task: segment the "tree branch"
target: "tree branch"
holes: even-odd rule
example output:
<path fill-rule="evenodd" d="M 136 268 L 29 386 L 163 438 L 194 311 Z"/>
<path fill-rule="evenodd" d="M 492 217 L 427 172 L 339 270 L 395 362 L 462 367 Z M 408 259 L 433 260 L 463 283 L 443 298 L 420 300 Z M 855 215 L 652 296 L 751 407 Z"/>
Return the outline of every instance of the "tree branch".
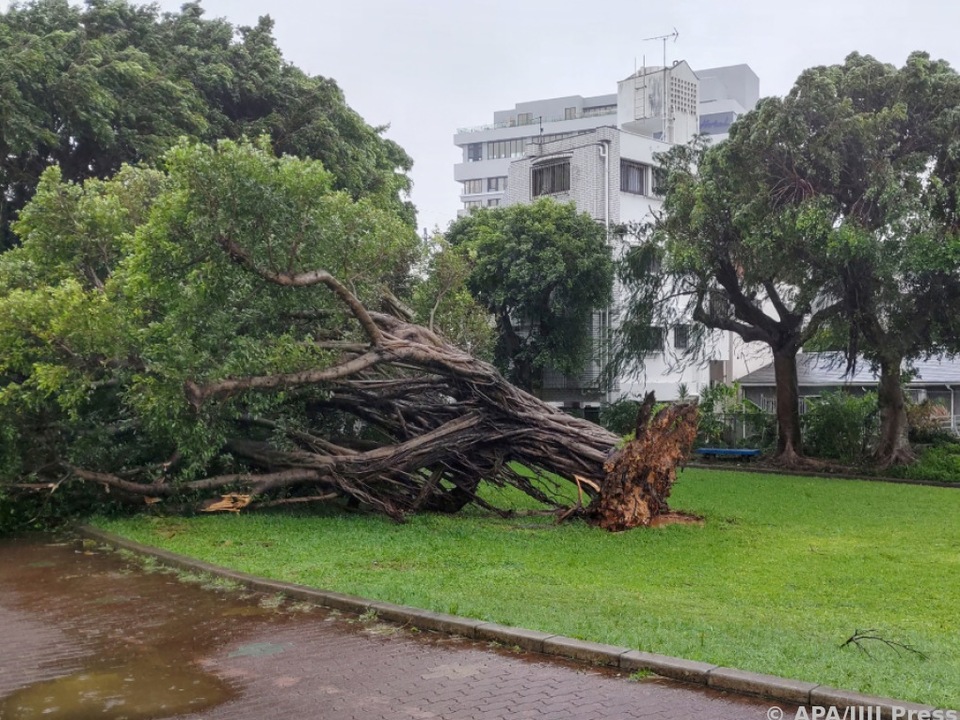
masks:
<path fill-rule="evenodd" d="M 839 301 L 819 310 L 813 314 L 807 324 L 806 328 L 801 334 L 800 343 L 802 344 L 806 342 L 816 334 L 820 327 L 831 319 L 840 315 L 842 308 L 842 303 Z"/>
<path fill-rule="evenodd" d="M 219 237 L 217 243 L 234 262 L 274 284 L 289 287 L 307 287 L 319 284 L 326 285 L 346 304 L 364 329 L 373 344 L 378 346 L 382 340 L 382 334 L 365 307 L 355 295 L 326 270 L 314 270 L 296 274 L 275 272 L 260 268 L 243 248 L 228 238 Z"/>
<path fill-rule="evenodd" d="M 348 377 L 376 365 L 384 359 L 384 351 L 377 350 L 332 367 L 321 370 L 313 370 L 296 373 L 251 377 L 225 380 L 201 386 L 189 380 L 185 382 L 185 392 L 189 401 L 195 408 L 199 408 L 208 398 L 246 390 L 269 390 L 279 388 L 316 384 Z"/>
<path fill-rule="evenodd" d="M 782 322 L 796 322 L 797 318 L 796 314 L 792 312 L 787 308 L 780 295 L 774 283 L 768 279 L 762 280 L 762 285 Z"/>
<path fill-rule="evenodd" d="M 772 338 L 776 322 L 771 318 L 749 298 L 744 293 L 737 270 L 727 258 L 717 258 L 716 280 L 724 289 L 737 317 L 764 332 Z"/>
<path fill-rule="evenodd" d="M 711 328 L 735 332 L 746 342 L 758 342 L 771 343 L 771 336 L 765 329 L 738 321 L 732 318 L 717 316 L 707 312 L 699 302 L 693 312 L 693 319 Z"/>
<path fill-rule="evenodd" d="M 318 470 L 309 468 L 293 468 L 277 472 L 260 474 L 244 473 L 229 474 L 205 478 L 187 483 L 183 486 L 187 489 L 197 491 L 213 489 L 239 483 L 249 484 L 253 483 L 258 490 L 253 494 L 258 494 L 269 488 L 292 484 L 299 482 L 317 481 L 324 473 Z"/>
<path fill-rule="evenodd" d="M 249 507 L 250 510 L 297 504 L 302 504 L 314 502 L 326 502 L 342 497 L 339 493 L 332 492 L 319 495 L 306 496 L 302 497 L 282 498 L 282 499 L 260 502 L 253 502 Z"/>
<path fill-rule="evenodd" d="M 98 483 L 134 494 L 146 496 L 171 496 L 180 490 L 185 489 L 196 491 L 214 489 L 237 483 L 249 483 L 253 481 L 259 486 L 267 485 L 272 486 L 319 479 L 323 473 L 319 470 L 307 468 L 295 468 L 272 473 L 259 474 L 239 473 L 215 476 L 187 483 L 179 488 L 166 484 L 133 482 L 125 480 L 114 474 L 97 472 L 71 466 L 66 466 L 70 473 L 81 480 Z"/>
<path fill-rule="evenodd" d="M 141 495 L 151 495 L 166 496 L 172 494 L 173 489 L 170 485 L 154 483 L 139 483 L 125 480 L 114 474 L 91 471 L 72 466 L 66 465 L 66 469 L 77 478 L 86 481 L 94 482 L 131 493 Z"/>

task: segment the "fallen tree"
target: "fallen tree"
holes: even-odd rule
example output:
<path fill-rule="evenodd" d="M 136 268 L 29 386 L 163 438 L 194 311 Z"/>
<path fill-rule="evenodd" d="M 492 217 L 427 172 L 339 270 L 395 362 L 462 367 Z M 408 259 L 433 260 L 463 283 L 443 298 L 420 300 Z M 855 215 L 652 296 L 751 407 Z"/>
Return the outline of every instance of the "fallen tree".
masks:
<path fill-rule="evenodd" d="M 290 276 L 274 275 L 258 270 L 250 258 L 225 239 L 224 247 L 236 261 L 269 281 L 289 286 L 324 284 L 346 303 L 369 337 L 368 344 L 342 342 L 340 362 L 322 370 L 225 380 L 202 386 L 188 380 L 184 393 L 197 412 L 204 405 L 241 391 L 271 392 L 321 383 L 329 392 L 328 399 L 314 404 L 314 412 L 344 412 L 381 432 L 384 444 L 366 449 L 338 444 L 299 429 L 285 435 L 296 448 L 281 450 L 267 442 L 236 438 L 227 443 L 229 450 L 256 470 L 210 477 L 175 485 L 161 478 L 145 483 L 70 466 L 73 476 L 130 494 L 156 498 L 242 486 L 247 493 L 215 509 L 228 510 L 277 502 L 271 499 L 279 490 L 309 488 L 326 499 L 346 496 L 399 520 L 416 510 L 456 512 L 471 501 L 497 511 L 476 494 L 482 480 L 513 486 L 560 511 L 562 517 L 581 516 L 608 530 L 622 530 L 645 525 L 669 510 L 666 498 L 696 433 L 695 405 L 669 406 L 651 418 L 652 394 L 641 408 L 636 437 L 610 457 L 620 438 L 591 422 L 568 415 L 507 382 L 492 365 L 467 355 L 435 332 L 386 313 L 369 311 L 332 276 L 322 271 Z M 566 507 L 563 480 L 574 483 L 593 499 L 589 507 Z M 248 417 L 238 418 L 238 426 L 276 429 L 270 421 Z"/>
<path fill-rule="evenodd" d="M 200 146 L 181 146 L 169 160 L 169 177 L 155 182 L 143 201 L 153 209 L 98 255 L 75 238 L 68 247 L 70 262 L 51 266 L 45 222 L 62 222 L 64 206 L 96 223 L 118 198 L 127 203 L 138 174 L 107 186 L 88 187 L 79 199 L 55 178 L 38 190 L 39 208 L 22 221 L 23 245 L 3 258 L 9 280 L 2 298 L 8 320 L 2 325 L 6 408 L 19 408 L 16 439 L 6 445 L 7 486 L 80 481 L 141 502 L 231 510 L 287 502 L 342 498 L 398 519 L 417 511 L 455 512 L 471 502 L 497 510 L 477 492 L 482 481 L 513 486 L 566 516 L 581 516 L 611 530 L 646 525 L 667 509 L 666 496 L 695 431 L 695 408 L 672 408 L 639 423 L 637 438 L 608 463 L 619 438 L 596 425 L 568 415 L 508 383 L 492 365 L 469 355 L 438 333 L 415 323 L 383 285 L 384 271 L 361 265 L 376 255 L 402 257 L 407 248 L 392 235 L 402 230 L 326 188 L 315 168 L 301 160 L 272 158 L 254 147 L 226 143 L 216 151 Z M 339 236 L 320 244 L 329 227 L 355 235 L 348 244 Z M 250 206 L 264 194 L 273 198 L 270 210 Z M 319 194 L 308 193 L 310 182 L 319 182 Z M 102 232 L 88 233 L 102 244 Z"/>

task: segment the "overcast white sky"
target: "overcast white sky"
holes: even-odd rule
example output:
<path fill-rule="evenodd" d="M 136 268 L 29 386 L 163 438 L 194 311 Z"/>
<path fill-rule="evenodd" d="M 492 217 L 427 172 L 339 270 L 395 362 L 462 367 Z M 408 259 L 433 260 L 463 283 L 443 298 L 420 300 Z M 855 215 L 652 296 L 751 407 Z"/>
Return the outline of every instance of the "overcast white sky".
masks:
<path fill-rule="evenodd" d="M 446 227 L 460 205 L 452 166 L 460 158 L 451 138 L 457 128 L 491 122 L 494 110 L 511 108 L 516 102 L 565 95 L 596 95 L 615 92 L 617 81 L 630 74 L 645 54 L 649 65 L 662 58 L 662 44 L 642 39 L 679 30 L 679 40 L 668 45 L 668 61 L 686 59 L 694 69 L 747 62 L 760 78 L 761 96 L 785 94 L 804 67 L 841 62 L 853 50 L 901 65 L 911 50 L 924 50 L 960 69 L 960 2 L 953 0 L 752 0 L 644 2 L 640 0 L 327 0 L 203 0 L 208 16 L 225 17 L 235 24 L 250 25 L 267 13 L 276 21 L 275 35 L 286 58 L 310 73 L 334 78 L 345 92 L 348 103 L 373 125 L 390 124 L 388 136 L 400 143 L 414 159 L 413 194 L 421 227 Z M 160 0 L 163 10 L 179 10 L 181 0 Z"/>

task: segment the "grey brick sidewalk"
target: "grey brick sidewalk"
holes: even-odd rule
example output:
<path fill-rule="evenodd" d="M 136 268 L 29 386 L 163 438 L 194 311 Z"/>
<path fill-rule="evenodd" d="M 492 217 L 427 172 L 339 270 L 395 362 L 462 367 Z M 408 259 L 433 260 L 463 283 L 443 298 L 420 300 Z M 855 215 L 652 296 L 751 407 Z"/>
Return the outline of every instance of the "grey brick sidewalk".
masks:
<path fill-rule="evenodd" d="M 165 715 L 195 720 L 298 719 L 361 720 L 427 718 L 544 718 L 557 719 L 628 718 L 746 720 L 765 718 L 770 702 L 737 697 L 658 679 L 633 681 L 610 670 L 577 665 L 431 633 L 419 633 L 374 621 L 364 622 L 326 610 L 289 605 L 270 609 L 272 598 L 248 597 L 181 582 L 169 574 L 145 573 L 110 553 L 79 554 L 73 547 L 45 547 L 34 544 L 0 544 L 0 625 L 3 629 L 0 680 L 0 712 L 16 718 L 18 698 L 27 697 L 29 685 L 78 672 L 117 676 L 137 687 L 171 685 L 177 692 L 190 694 L 192 677 L 212 677 L 205 687 L 224 690 L 213 707 Z M 77 711 L 65 706 L 42 717 L 79 717 Z M 122 708 L 122 698 L 107 701 Z"/>
<path fill-rule="evenodd" d="M 359 633 L 346 631 L 338 624 L 296 624 L 272 635 L 269 641 L 283 649 L 273 655 L 220 656 L 207 665 L 221 675 L 244 681 L 244 698 L 193 718 L 256 718 L 269 717 L 350 719 L 446 718 L 450 719 L 539 718 L 598 720 L 604 718 L 764 718 L 769 703 L 726 699 L 709 692 L 656 681 L 634 682 L 606 671 L 538 661 L 528 656 L 489 651 L 461 640 L 427 642 L 401 633 L 377 635 L 391 630 L 376 627 Z"/>

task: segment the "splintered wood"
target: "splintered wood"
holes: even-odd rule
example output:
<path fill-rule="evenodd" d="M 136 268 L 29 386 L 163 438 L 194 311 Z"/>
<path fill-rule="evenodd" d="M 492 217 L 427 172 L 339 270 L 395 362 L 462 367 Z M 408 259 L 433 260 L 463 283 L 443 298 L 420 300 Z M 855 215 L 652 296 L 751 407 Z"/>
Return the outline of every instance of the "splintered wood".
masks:
<path fill-rule="evenodd" d="M 654 402 L 653 393 L 649 393 L 638 413 L 636 437 L 604 463 L 605 476 L 598 496 L 587 510 L 587 516 L 593 524 L 610 531 L 620 531 L 642 526 L 649 526 L 655 518 L 670 511 L 667 501 L 676 478 L 676 470 L 688 455 L 696 436 L 698 407 L 692 404 L 670 405 L 663 408 L 651 419 Z"/>

